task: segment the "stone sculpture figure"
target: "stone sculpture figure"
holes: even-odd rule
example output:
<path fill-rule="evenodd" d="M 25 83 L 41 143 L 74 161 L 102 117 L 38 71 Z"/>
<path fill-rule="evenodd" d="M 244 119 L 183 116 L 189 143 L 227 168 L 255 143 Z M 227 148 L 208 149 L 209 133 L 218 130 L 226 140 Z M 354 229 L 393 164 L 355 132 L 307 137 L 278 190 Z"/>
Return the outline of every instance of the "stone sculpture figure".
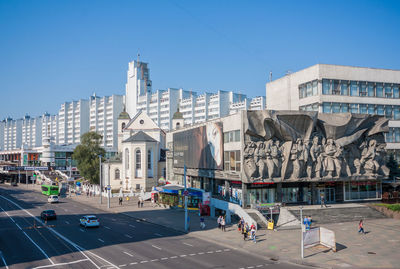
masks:
<path fill-rule="evenodd" d="M 279 177 L 280 176 L 282 156 L 282 151 L 280 145 L 280 141 L 278 140 L 274 140 L 270 147 L 270 153 L 273 164 L 274 170 L 273 176 Z"/>
<path fill-rule="evenodd" d="M 293 179 L 298 179 L 301 175 L 301 173 L 305 158 L 304 157 L 304 151 L 305 153 L 304 145 L 302 139 L 298 138 L 295 144 L 293 144 L 290 154 L 290 159 L 292 162 L 293 167 L 293 171 L 291 177 Z"/>
<path fill-rule="evenodd" d="M 312 173 L 313 171 L 316 178 L 320 178 L 321 176 L 322 162 L 322 147 L 319 143 L 319 136 L 315 135 L 313 138 L 312 144 L 309 152 L 309 156 L 307 164 L 307 174 L 308 178 L 312 178 Z"/>
<path fill-rule="evenodd" d="M 266 149 L 267 155 L 266 162 L 268 175 L 268 179 L 272 179 L 274 174 L 274 163 L 272 159 L 271 150 L 271 148 L 273 144 L 273 140 L 270 140 L 266 142 Z"/>
<path fill-rule="evenodd" d="M 257 172 L 258 170 L 259 179 L 260 179 L 264 178 L 266 170 L 266 161 L 267 155 L 265 142 L 260 141 L 258 142 L 257 143 L 257 147 L 255 151 L 254 158 L 255 163 L 258 169 Z"/>
<path fill-rule="evenodd" d="M 361 163 L 364 167 L 365 173 L 368 175 L 373 175 L 378 170 L 379 166 L 378 162 L 375 160 L 376 156 L 376 143 L 377 143 L 375 139 L 373 139 L 369 141 L 368 147 L 366 150 L 365 154 L 363 154 L 361 159 L 360 161 Z"/>
<path fill-rule="evenodd" d="M 341 175 L 343 159 L 343 152 L 344 150 L 342 146 L 337 145 L 336 152 L 334 155 L 334 161 L 336 173 L 336 178 L 339 178 Z"/>
<path fill-rule="evenodd" d="M 244 150 L 244 160 L 245 170 L 244 168 L 247 177 L 252 178 L 250 177 L 254 177 L 257 172 L 257 167 L 254 158 L 255 148 L 256 150 L 257 146 L 254 142 L 251 141 L 246 144 Z"/>
<path fill-rule="evenodd" d="M 326 177 L 331 178 L 333 175 L 333 171 L 335 171 L 335 155 L 337 150 L 335 145 L 333 139 L 327 139 L 326 145 L 325 148 L 325 170 L 327 173 Z"/>

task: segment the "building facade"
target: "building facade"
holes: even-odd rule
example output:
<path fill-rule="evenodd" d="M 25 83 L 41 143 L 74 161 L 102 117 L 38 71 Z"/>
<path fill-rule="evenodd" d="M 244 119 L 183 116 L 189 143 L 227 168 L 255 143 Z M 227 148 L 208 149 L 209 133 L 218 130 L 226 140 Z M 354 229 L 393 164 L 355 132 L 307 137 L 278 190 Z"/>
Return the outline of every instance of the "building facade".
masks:
<path fill-rule="evenodd" d="M 42 144 L 42 117 L 32 118 L 31 117 L 27 115 L 23 118 L 22 123 L 22 145 L 27 148 L 40 147 Z"/>
<path fill-rule="evenodd" d="M 235 93 L 231 91 L 224 91 L 220 90 L 216 93 L 209 93 L 197 94 L 196 92 L 179 89 L 170 88 L 163 90 L 152 91 L 152 83 L 150 79 L 150 71 L 147 63 L 136 61 L 131 61 L 127 72 L 126 95 L 126 110 L 130 115 L 134 115 L 140 110 L 146 112 L 155 123 L 161 128 L 166 131 L 171 130 L 173 114 L 179 109 L 183 113 L 185 125 L 190 125 L 229 115 L 243 109 L 249 109 L 260 110 L 265 109 L 265 97 L 248 98 L 243 94 Z"/>
<path fill-rule="evenodd" d="M 78 101 L 67 102 L 62 104 L 58 114 L 59 126 L 59 144 L 79 144 L 81 135 L 89 131 L 89 101 L 82 99 Z"/>
<path fill-rule="evenodd" d="M 400 96 L 399 92 L 400 80 L 400 70 L 393 70 L 321 64 L 318 64 L 291 74 L 290 74 L 266 84 L 267 108 L 277 110 L 289 110 L 316 111 L 326 113 L 345 113 L 347 112 L 374 115 L 382 115 L 389 119 L 389 131 L 386 135 L 387 151 L 393 153 L 396 159 L 400 162 Z"/>

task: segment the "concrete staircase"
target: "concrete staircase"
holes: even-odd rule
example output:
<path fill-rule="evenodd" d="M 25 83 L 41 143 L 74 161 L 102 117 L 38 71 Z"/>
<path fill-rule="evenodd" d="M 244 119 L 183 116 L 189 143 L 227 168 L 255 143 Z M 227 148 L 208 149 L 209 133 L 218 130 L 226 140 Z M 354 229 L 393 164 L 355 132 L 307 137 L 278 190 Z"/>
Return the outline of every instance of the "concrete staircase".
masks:
<path fill-rule="evenodd" d="M 354 207 L 329 208 L 308 209 L 303 209 L 303 216 L 311 216 L 314 224 L 318 225 L 320 224 L 337 223 L 354 221 L 358 221 L 361 219 L 374 219 L 387 218 L 384 214 L 372 208 L 362 205 L 358 205 L 360 206 Z M 288 210 L 299 220 L 300 220 L 300 210 Z"/>
<path fill-rule="evenodd" d="M 263 215 L 257 210 L 246 209 L 247 214 L 257 223 L 257 228 L 260 229 L 267 229 L 268 222 L 267 221 Z M 251 223 L 248 224 L 251 225 Z"/>

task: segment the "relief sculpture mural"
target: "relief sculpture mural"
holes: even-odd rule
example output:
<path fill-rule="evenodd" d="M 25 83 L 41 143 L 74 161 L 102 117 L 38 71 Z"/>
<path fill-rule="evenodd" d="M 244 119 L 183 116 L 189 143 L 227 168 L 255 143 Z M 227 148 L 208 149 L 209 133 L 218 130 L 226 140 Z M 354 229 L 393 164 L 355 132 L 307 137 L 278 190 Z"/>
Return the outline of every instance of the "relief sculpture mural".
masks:
<path fill-rule="evenodd" d="M 261 181 L 266 182 L 337 179 L 342 178 L 384 178 L 388 176 L 390 170 L 384 165 L 385 151 L 384 133 L 388 131 L 388 120 L 380 116 L 355 114 L 324 114 L 316 112 L 280 111 L 248 111 L 244 112 L 244 136 L 245 140 L 243 152 L 243 180 L 248 183 Z"/>

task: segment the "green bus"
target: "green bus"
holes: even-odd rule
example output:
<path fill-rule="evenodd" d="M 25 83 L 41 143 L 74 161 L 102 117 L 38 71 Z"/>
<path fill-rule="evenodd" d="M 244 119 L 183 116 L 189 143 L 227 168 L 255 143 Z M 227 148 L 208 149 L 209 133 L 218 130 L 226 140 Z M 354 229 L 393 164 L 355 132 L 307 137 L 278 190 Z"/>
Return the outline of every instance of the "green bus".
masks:
<path fill-rule="evenodd" d="M 42 192 L 42 194 L 49 196 L 50 195 L 59 195 L 59 186 L 51 185 L 43 185 L 41 186 Z"/>

